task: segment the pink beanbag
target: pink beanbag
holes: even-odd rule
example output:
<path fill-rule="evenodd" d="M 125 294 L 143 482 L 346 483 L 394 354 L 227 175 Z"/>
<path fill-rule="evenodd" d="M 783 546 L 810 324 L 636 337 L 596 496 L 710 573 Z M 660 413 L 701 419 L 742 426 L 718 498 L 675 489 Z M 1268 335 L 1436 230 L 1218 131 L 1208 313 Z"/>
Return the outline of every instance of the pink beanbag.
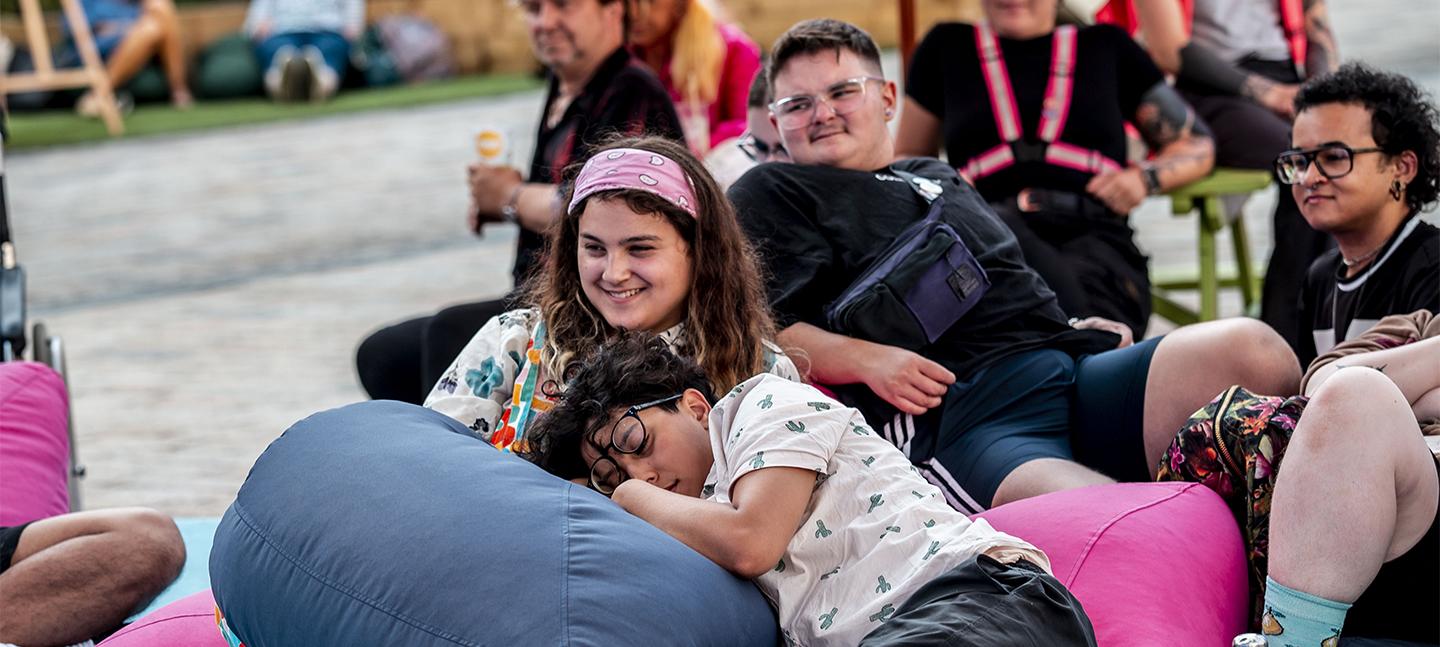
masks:
<path fill-rule="evenodd" d="M 124 628 L 100 643 L 103 647 L 229 647 L 216 624 L 214 598 L 209 590 L 204 590 L 165 606 Z"/>
<path fill-rule="evenodd" d="M 12 526 L 69 512 L 68 487 L 67 483 L 69 450 L 67 431 L 67 397 L 63 379 L 46 365 L 30 362 L 0 362 L 0 526 Z"/>
<path fill-rule="evenodd" d="M 1224 646 L 1246 629 L 1247 591 L 1244 550 L 1236 523 L 1219 496 L 1201 485 L 1176 483 L 1137 483 L 1099 486 L 1050 494 L 1009 504 L 980 514 L 998 529 L 1020 536 L 1046 551 L 1052 561 L 1054 574 L 1081 601 L 1093 624 L 1100 647 L 1149 647 L 1157 645 Z"/>

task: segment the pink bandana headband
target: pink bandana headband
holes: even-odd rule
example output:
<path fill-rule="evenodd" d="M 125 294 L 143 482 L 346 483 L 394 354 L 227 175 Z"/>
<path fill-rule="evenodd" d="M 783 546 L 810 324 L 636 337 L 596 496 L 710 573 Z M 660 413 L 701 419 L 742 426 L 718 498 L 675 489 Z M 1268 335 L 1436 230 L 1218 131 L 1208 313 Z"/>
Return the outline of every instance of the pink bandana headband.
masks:
<path fill-rule="evenodd" d="M 630 148 L 618 148 L 601 152 L 588 160 L 576 178 L 574 194 L 567 210 L 572 213 L 579 204 L 596 192 L 619 189 L 635 189 L 654 194 L 668 201 L 694 217 L 696 200 L 691 182 L 678 163 L 664 156 L 648 151 Z"/>

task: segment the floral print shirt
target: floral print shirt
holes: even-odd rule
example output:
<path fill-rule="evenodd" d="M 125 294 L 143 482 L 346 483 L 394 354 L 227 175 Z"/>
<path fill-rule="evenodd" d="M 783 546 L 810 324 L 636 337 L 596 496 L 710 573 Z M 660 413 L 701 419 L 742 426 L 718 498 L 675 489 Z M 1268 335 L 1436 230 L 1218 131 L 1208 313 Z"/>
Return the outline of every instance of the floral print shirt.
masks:
<path fill-rule="evenodd" d="M 477 436 L 488 443 L 519 397 L 516 383 L 524 383 L 532 366 L 540 370 L 530 405 L 535 415 L 550 409 L 563 388 L 563 377 L 550 375 L 543 365 L 526 361 L 535 330 L 542 318 L 535 309 L 517 309 L 499 315 L 488 321 L 463 349 L 426 398 L 424 406 L 454 418 L 471 429 Z M 764 341 L 766 372 L 797 382 L 801 378 L 793 362 L 774 344 Z M 673 346 L 683 333 L 683 323 L 662 333 L 661 337 Z"/>

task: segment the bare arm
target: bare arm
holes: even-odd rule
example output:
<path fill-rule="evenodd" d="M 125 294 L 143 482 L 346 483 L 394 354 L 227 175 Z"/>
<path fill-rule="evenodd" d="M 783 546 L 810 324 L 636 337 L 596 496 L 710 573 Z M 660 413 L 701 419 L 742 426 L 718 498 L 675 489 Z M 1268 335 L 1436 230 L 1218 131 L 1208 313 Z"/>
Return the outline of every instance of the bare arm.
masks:
<path fill-rule="evenodd" d="M 1154 168 L 1158 181 L 1158 191 L 1166 191 L 1203 178 L 1214 166 L 1214 145 L 1208 131 L 1196 118 L 1188 104 L 1165 81 L 1157 83 L 1144 95 L 1133 119 L 1142 136 L 1157 156 L 1147 164 Z M 1086 187 L 1088 192 L 1118 214 L 1129 214 L 1149 193 L 1142 166 L 1133 166 L 1124 169 L 1103 173 L 1092 178 Z"/>
<path fill-rule="evenodd" d="M 943 124 L 939 118 L 910 97 L 906 97 L 900 119 L 895 147 L 897 159 L 917 157 L 936 157 L 939 153 L 943 131 Z M 951 160 L 951 164 L 960 164 L 964 160 Z"/>
<path fill-rule="evenodd" d="M 478 232 L 483 224 L 503 221 L 502 210 L 512 199 L 517 210 L 518 223 L 524 228 L 540 233 L 544 233 L 561 212 L 559 190 L 555 185 L 523 182 L 518 170 L 504 166 L 494 166 L 483 164 L 471 164 L 468 169 L 468 181 L 471 197 L 469 224 L 471 230 Z"/>
<path fill-rule="evenodd" d="M 745 474 L 732 487 L 733 506 L 677 494 L 639 480 L 624 481 L 614 492 L 613 500 L 627 511 L 645 520 L 740 577 L 752 580 L 775 566 L 802 522 L 816 479 L 815 471 L 791 467 L 769 467 Z"/>
<path fill-rule="evenodd" d="M 777 337 L 781 347 L 801 348 L 810 358 L 810 380 L 820 383 L 833 385 L 863 383 L 879 396 L 901 411 L 914 415 L 920 415 L 941 403 L 948 388 L 955 380 L 954 374 L 939 364 L 907 350 L 836 334 L 805 323 L 796 323 L 781 331 Z"/>
<path fill-rule="evenodd" d="M 1159 67 L 1167 74 L 1234 95 L 1248 98 L 1287 118 L 1291 116 L 1291 105 L 1297 86 L 1277 83 L 1257 74 L 1251 73 L 1220 57 L 1204 46 L 1191 42 L 1185 27 L 1181 6 L 1177 0 L 1136 0 L 1135 8 L 1145 48 Z M 1324 27 L 1323 36 L 1312 38 L 1311 47 L 1319 40 L 1322 44 L 1320 50 L 1334 54 L 1334 39 L 1329 34 L 1328 23 L 1322 5 L 1317 12 L 1317 27 Z M 1310 28 L 1309 4 L 1320 4 L 1323 0 L 1308 0 L 1307 5 L 1307 34 Z"/>
<path fill-rule="evenodd" d="M 1304 21 L 1306 37 L 1308 42 L 1305 69 L 1307 78 L 1313 78 L 1336 70 L 1340 59 L 1335 37 L 1330 27 L 1330 22 L 1324 0 L 1304 0 Z"/>
<path fill-rule="evenodd" d="M 1214 143 L 1207 128 L 1197 120 L 1192 109 L 1174 89 L 1162 82 L 1157 84 L 1146 93 L 1134 116 L 1134 122 L 1149 147 L 1157 152 L 1151 163 L 1158 172 L 1161 191 L 1169 190 L 1200 179 L 1210 172 L 1214 164 Z"/>
<path fill-rule="evenodd" d="M 517 199 L 517 207 L 518 223 L 526 229 L 543 234 L 558 218 L 564 207 L 560 203 L 561 197 L 559 189 L 556 185 L 536 183 L 525 183 L 521 189 Z"/>
<path fill-rule="evenodd" d="M 1317 370 L 1305 386 L 1305 395 L 1312 395 L 1323 382 L 1340 369 L 1353 366 L 1365 366 L 1379 370 L 1385 374 L 1399 387 L 1409 403 L 1416 404 L 1425 395 L 1440 388 L 1440 336 L 1397 347 L 1343 357 Z"/>
<path fill-rule="evenodd" d="M 1181 50 L 1188 44 L 1189 38 L 1184 22 L 1184 16 L 1178 0 L 1135 0 L 1134 6 L 1145 48 L 1160 69 L 1168 75 L 1175 76 L 1181 72 Z"/>

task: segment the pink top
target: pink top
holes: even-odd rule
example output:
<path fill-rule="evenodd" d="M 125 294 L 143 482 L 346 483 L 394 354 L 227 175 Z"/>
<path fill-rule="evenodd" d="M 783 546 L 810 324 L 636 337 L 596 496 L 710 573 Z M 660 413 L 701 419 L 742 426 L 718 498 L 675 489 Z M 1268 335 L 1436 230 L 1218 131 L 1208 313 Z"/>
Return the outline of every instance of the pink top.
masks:
<path fill-rule="evenodd" d="M 718 95 L 713 103 L 705 107 L 708 120 L 709 142 L 704 146 L 697 146 L 691 141 L 692 150 L 707 150 L 729 139 L 740 136 L 746 130 L 746 117 L 749 88 L 760 67 L 760 49 L 741 29 L 725 23 L 718 23 L 718 28 L 726 48 Z M 687 106 L 683 105 L 683 100 L 671 77 L 668 59 L 656 72 L 659 79 L 670 95 L 683 124 L 687 121 Z"/>

